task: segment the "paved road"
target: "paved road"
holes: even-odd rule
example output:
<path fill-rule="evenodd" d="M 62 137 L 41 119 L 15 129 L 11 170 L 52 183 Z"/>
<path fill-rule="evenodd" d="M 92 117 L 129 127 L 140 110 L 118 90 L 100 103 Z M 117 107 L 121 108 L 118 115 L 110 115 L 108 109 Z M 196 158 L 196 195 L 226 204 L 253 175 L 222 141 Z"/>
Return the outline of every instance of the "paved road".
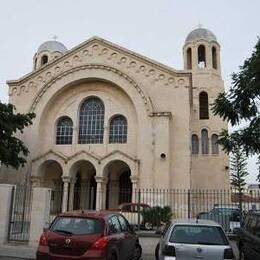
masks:
<path fill-rule="evenodd" d="M 156 245 L 158 241 L 158 238 L 140 238 L 140 242 L 142 246 L 143 250 L 143 255 L 142 260 L 155 260 L 154 255 L 154 250 Z M 0 257 L 1 260 L 21 260 L 21 258 L 14 258 Z M 236 256 L 238 252 L 234 242 L 231 242 L 232 245 L 234 249 Z M 25 258 L 24 260 L 26 260 Z"/>

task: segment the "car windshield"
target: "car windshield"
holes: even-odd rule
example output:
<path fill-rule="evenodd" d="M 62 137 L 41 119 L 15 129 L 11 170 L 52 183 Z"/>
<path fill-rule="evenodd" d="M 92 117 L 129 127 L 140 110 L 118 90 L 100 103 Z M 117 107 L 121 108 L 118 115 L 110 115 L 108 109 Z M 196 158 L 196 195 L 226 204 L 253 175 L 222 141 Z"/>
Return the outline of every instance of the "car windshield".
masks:
<path fill-rule="evenodd" d="M 228 242 L 223 231 L 220 227 L 210 226 L 180 225 L 176 225 L 171 233 L 170 242 L 174 243 L 191 244 L 217 245 L 228 245 Z"/>
<path fill-rule="evenodd" d="M 66 217 L 65 217 L 57 217 L 51 226 L 50 231 L 67 234 L 74 235 L 84 235 L 97 234 L 102 233 L 103 230 L 103 226 L 100 220 L 89 218 Z"/>

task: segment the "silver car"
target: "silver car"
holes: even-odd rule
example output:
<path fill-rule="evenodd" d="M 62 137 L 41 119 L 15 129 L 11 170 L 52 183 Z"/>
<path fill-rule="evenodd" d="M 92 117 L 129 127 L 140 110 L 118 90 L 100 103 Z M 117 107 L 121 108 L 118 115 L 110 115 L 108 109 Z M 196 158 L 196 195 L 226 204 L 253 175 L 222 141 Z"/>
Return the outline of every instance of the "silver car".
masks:
<path fill-rule="evenodd" d="M 193 260 L 197 259 L 208 260 L 212 260 L 235 259 L 232 249 L 222 228 L 218 223 L 209 220 L 195 219 L 182 219 L 174 221 L 167 226 L 163 232 L 160 241 L 157 246 L 155 251 L 156 259 L 161 260 Z"/>

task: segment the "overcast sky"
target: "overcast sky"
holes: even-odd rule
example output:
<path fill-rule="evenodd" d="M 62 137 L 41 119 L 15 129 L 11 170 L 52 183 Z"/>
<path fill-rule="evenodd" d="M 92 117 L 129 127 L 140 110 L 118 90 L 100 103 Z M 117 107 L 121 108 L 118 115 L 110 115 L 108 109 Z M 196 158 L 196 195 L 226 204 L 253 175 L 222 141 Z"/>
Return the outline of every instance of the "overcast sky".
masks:
<path fill-rule="evenodd" d="M 259 14 L 260 0 L 220 0 L 216 1 L 202 0 L 93 0 L 2 0 L 0 8 L 0 28 L 1 32 L 0 53 L 0 101 L 8 102 L 7 88 L 5 82 L 9 79 L 16 79 L 31 71 L 33 56 L 40 44 L 45 41 L 50 40 L 56 35 L 69 49 L 95 35 L 99 36 L 168 65 L 178 69 L 183 69 L 182 48 L 187 34 L 201 24 L 215 33 L 222 48 L 222 72 L 226 87 L 230 86 L 230 73 L 237 71 L 239 65 L 243 63 L 244 59 L 250 55 L 260 33 L 260 18 Z M 249 163 L 250 176 L 247 182 L 255 182 L 256 169 L 255 160 L 251 159 Z"/>

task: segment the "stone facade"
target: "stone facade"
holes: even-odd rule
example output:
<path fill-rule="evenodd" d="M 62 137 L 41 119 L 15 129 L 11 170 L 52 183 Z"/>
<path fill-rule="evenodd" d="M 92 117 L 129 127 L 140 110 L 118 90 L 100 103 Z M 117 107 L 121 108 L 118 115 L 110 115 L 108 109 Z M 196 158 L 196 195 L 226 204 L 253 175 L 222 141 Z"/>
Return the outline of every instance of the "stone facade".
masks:
<path fill-rule="evenodd" d="M 207 92 L 209 107 L 219 93 L 225 89 L 221 76 L 220 59 L 220 47 L 216 40 L 204 33 L 209 31 L 201 28 L 199 33 L 187 38 L 183 51 L 184 55 L 184 70 L 178 71 L 123 48 L 105 40 L 95 37 L 68 51 L 61 43 L 47 42 L 40 47 L 34 58 L 34 70 L 20 79 L 8 82 L 10 101 L 20 113 L 34 112 L 36 116 L 33 126 L 29 127 L 21 137 L 30 150 L 27 167 L 16 172 L 10 169 L 2 169 L 0 178 L 1 182 L 21 182 L 29 175 L 33 185 L 56 189 L 61 186 L 63 194 L 63 209 L 67 208 L 68 198 L 73 205 L 73 189 L 95 189 L 95 203 L 101 205 L 107 203 L 105 197 L 98 192 L 106 193 L 112 189 L 118 191 L 124 187 L 133 189 L 142 188 L 185 189 L 229 189 L 228 158 L 212 141 L 212 135 L 217 136 L 222 128 L 227 128 L 227 124 L 212 114 L 208 108 L 209 118 L 200 119 L 200 93 Z M 82 107 L 85 102 L 93 97 L 101 101 L 104 108 L 102 135 L 102 141 L 98 143 L 81 143 L 79 135 Z M 55 144 L 59 118 L 69 118 L 73 124 L 72 144 Z M 112 119 L 120 113 L 127 121 L 127 140 L 116 142 L 110 141 Z M 207 130 L 208 137 L 206 141 L 201 138 L 202 129 Z M 193 135 L 197 136 L 196 142 L 192 142 Z"/>

